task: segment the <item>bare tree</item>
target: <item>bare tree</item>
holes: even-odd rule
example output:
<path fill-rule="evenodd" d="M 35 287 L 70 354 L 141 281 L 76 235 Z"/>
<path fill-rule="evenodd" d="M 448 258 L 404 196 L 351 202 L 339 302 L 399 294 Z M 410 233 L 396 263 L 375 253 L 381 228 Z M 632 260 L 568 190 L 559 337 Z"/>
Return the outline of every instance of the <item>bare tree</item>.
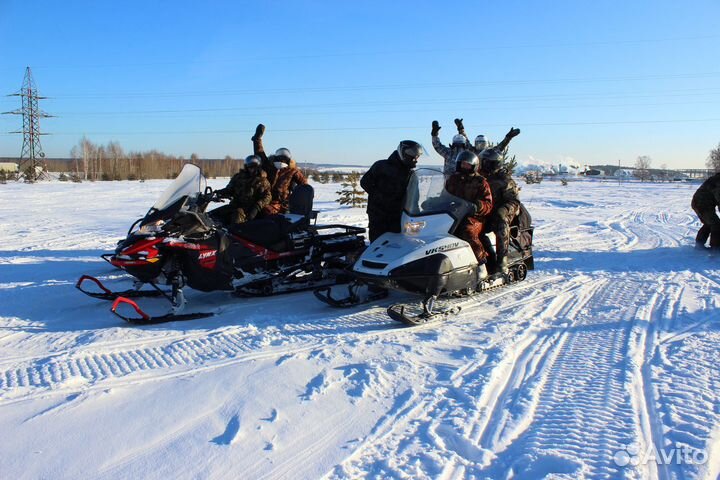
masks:
<path fill-rule="evenodd" d="M 652 161 L 652 159 L 648 156 L 644 155 L 642 156 L 638 156 L 635 165 L 635 176 L 643 182 L 650 179 L 650 171 L 649 171 Z"/>
<path fill-rule="evenodd" d="M 707 168 L 711 169 L 715 172 L 720 172 L 720 142 L 718 146 L 710 151 L 706 164 Z"/>
<path fill-rule="evenodd" d="M 124 157 L 124 153 L 122 148 L 118 142 L 110 141 L 107 146 L 107 152 L 111 159 L 112 157 L 112 180 L 120 180 L 119 163 L 120 159 Z"/>

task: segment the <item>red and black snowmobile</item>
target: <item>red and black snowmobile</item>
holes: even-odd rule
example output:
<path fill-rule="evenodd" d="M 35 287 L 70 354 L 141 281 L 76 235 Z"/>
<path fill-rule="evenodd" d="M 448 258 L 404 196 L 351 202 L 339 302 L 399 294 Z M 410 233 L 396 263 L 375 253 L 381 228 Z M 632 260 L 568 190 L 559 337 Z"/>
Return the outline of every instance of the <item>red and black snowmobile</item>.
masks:
<path fill-rule="evenodd" d="M 113 301 L 111 312 L 131 323 L 148 324 L 208 317 L 213 313 L 181 313 L 186 303 L 182 290 L 185 286 L 205 292 L 222 290 L 232 292 L 239 296 L 262 296 L 316 288 L 350 280 L 344 273 L 364 247 L 363 228 L 344 225 L 316 225 L 317 212 L 312 210 L 314 191 L 310 185 L 297 186 L 289 200 L 289 214 L 270 216 L 237 225 L 224 225 L 217 219 L 221 216 L 205 211 L 208 205 L 220 199 L 207 185 L 199 167 L 188 164 L 148 212 L 131 226 L 125 239 L 119 242 L 114 254 L 104 254 L 102 258 L 136 278 L 133 289 L 115 293 L 95 278 L 84 274 L 75 286 L 84 293 L 95 298 Z M 144 312 L 133 299 L 139 297 L 165 297 L 172 305 L 170 312 L 159 316 L 151 316 Z M 122 315 L 118 310 L 123 305 L 132 307 L 139 316 Z M 97 286 L 92 291 L 84 288 L 89 281 Z M 141 289 L 148 284 L 152 289 Z M 163 289 L 164 284 L 172 288 Z"/>

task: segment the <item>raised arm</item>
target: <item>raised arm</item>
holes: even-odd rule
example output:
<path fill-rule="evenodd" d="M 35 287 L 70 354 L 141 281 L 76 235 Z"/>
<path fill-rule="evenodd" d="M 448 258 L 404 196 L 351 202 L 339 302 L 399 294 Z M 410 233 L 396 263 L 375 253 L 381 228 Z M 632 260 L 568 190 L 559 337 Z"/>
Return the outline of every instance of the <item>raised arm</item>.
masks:
<path fill-rule="evenodd" d="M 497 149 L 501 153 L 505 151 L 509 144 L 512 139 L 516 136 L 520 134 L 520 129 L 515 128 L 511 128 L 509 132 L 507 133 L 505 137 L 498 145 L 493 148 Z"/>

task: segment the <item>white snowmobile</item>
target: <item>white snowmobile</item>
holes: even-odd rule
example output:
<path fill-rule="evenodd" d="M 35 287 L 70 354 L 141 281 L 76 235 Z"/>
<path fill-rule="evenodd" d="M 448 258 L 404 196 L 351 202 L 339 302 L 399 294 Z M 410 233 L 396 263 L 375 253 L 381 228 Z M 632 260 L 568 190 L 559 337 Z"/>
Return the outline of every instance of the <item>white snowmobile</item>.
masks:
<path fill-rule="evenodd" d="M 417 325 L 458 312 L 460 307 L 438 307 L 435 301 L 441 298 L 448 299 L 451 305 L 455 299 L 461 299 L 485 290 L 525 279 L 528 271 L 533 269 L 532 242 L 533 228 L 530 224 L 529 216 L 524 208 L 525 222 L 515 221 L 511 229 L 511 238 L 508 256 L 508 272 L 487 276 L 484 265 L 480 266 L 469 244 L 454 235 L 459 225 L 474 211 L 471 203 L 450 194 L 445 189 L 442 171 L 423 168 L 413 171 L 406 191 L 401 233 L 385 233 L 370 244 L 353 266 L 351 272 L 355 279 L 347 288 L 349 294 L 344 298 L 333 297 L 333 291 L 344 287 L 320 288 L 315 290 L 316 297 L 331 306 L 346 307 L 375 300 L 385 295 L 384 289 L 398 290 L 423 295 L 421 304 L 394 304 L 387 309 L 391 318 L 406 324 Z"/>

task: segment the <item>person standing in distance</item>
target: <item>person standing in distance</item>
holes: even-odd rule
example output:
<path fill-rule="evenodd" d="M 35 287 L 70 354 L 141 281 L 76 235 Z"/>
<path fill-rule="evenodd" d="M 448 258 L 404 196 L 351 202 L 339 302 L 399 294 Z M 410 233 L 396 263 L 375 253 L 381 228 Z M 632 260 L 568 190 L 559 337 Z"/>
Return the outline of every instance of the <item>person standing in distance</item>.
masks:
<path fill-rule="evenodd" d="M 703 225 L 699 230 L 696 237 L 696 248 L 704 249 L 709 236 L 710 242 L 710 249 L 715 253 L 720 253 L 720 219 L 717 214 L 717 207 L 720 206 L 720 173 L 717 173 L 706 180 L 697 190 L 693 196 L 691 206 Z"/>
<path fill-rule="evenodd" d="M 369 238 L 372 242 L 384 233 L 389 232 L 399 233 L 401 229 L 401 220 L 404 196 L 412 170 L 416 167 L 418 159 L 424 152 L 423 147 L 417 142 L 410 140 L 402 140 L 395 151 L 387 159 L 376 161 L 361 179 L 360 185 L 368 194 L 368 203 L 367 210 L 369 222 Z"/>

